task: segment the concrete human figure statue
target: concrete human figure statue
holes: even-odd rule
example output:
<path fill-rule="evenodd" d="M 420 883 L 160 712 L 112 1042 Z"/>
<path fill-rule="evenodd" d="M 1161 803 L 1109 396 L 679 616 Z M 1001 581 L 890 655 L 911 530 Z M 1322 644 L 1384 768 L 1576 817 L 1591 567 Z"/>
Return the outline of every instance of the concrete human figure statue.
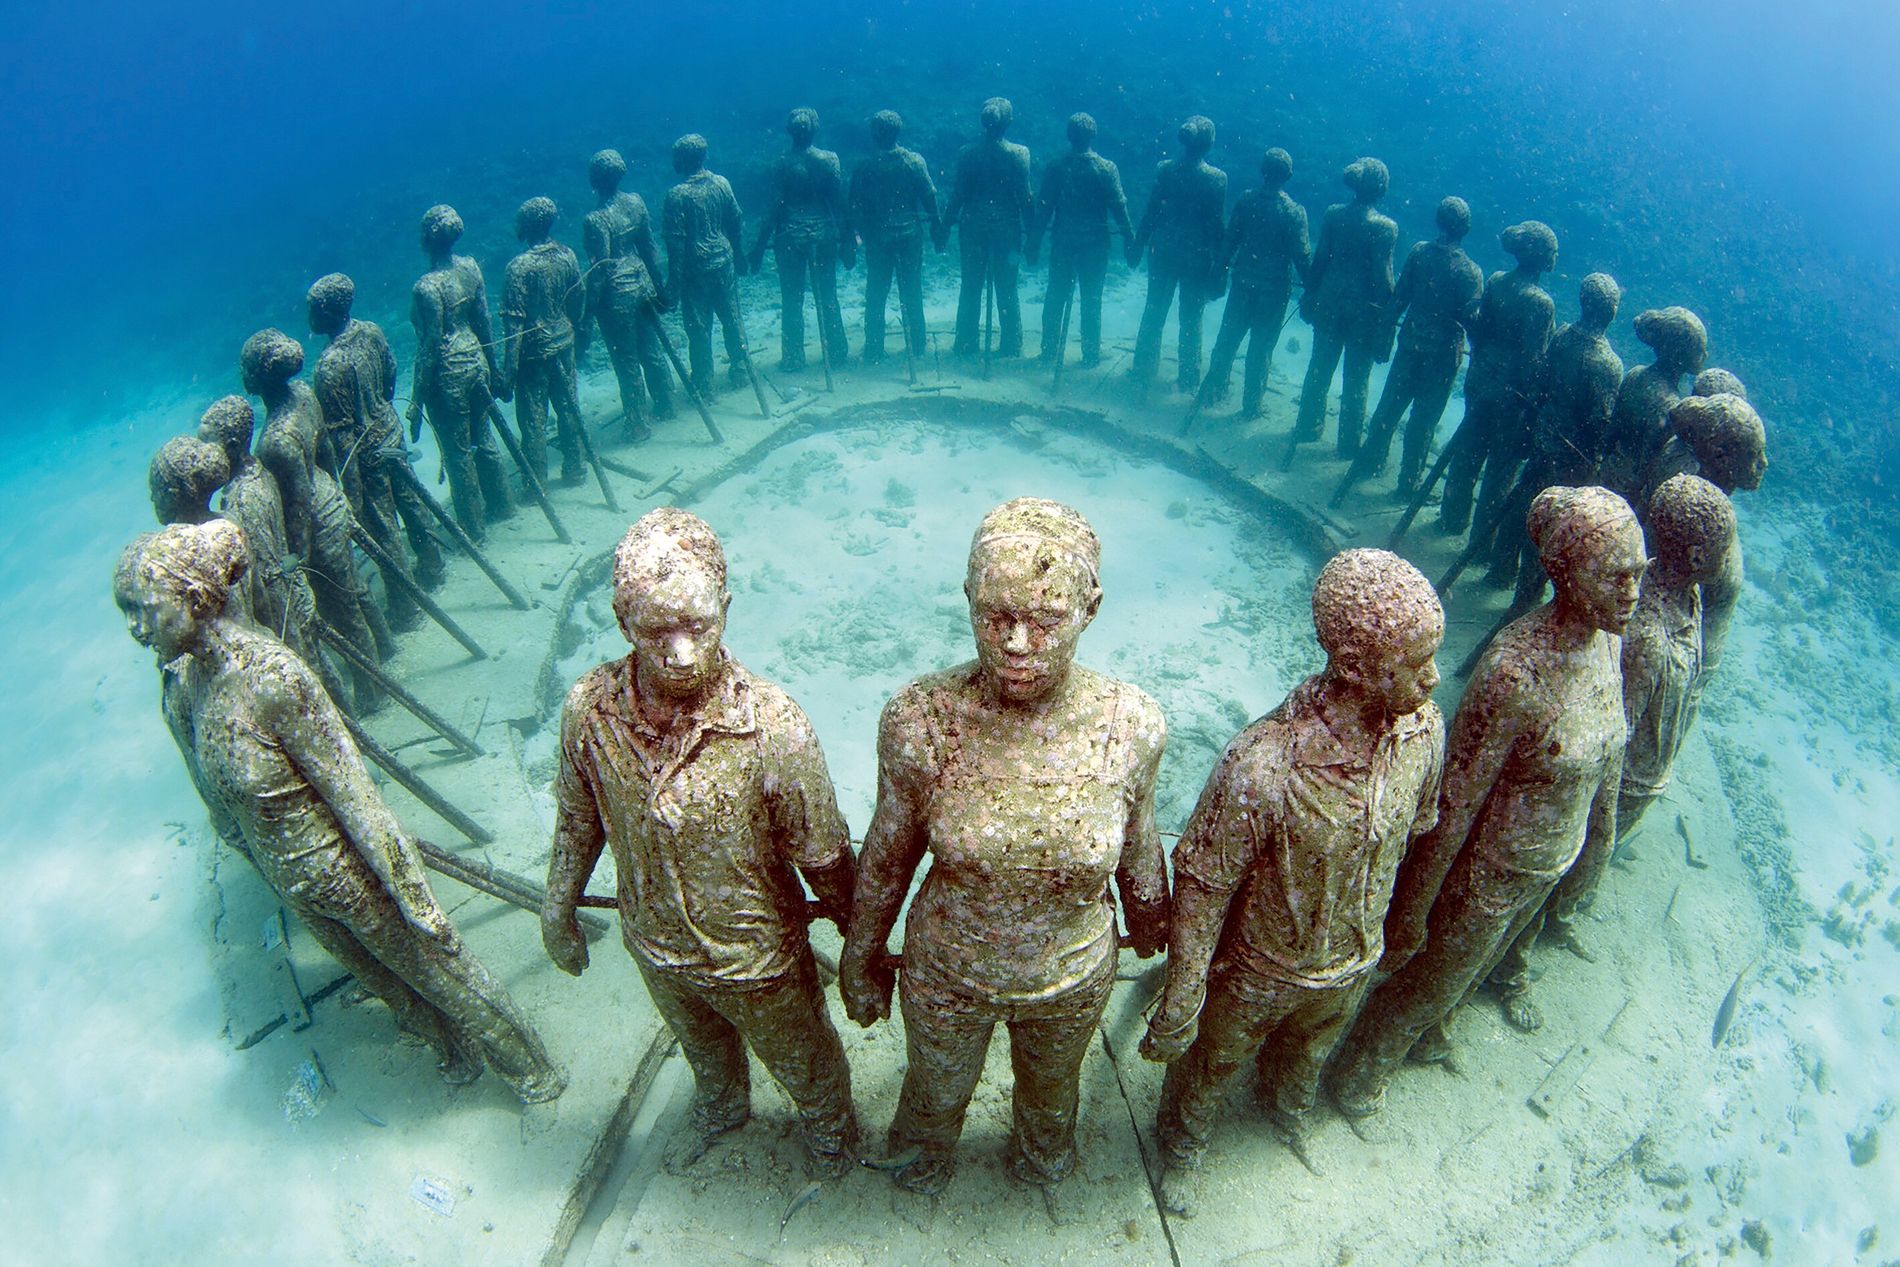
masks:
<path fill-rule="evenodd" d="M 661 341 L 658 280 L 663 276 L 647 206 L 641 196 L 619 189 L 628 167 L 618 151 L 604 148 L 589 159 L 588 180 L 599 202 L 583 223 L 583 246 L 589 260 L 585 283 L 586 308 L 577 333 L 577 356 L 585 350 L 590 323 L 597 323 L 617 380 L 624 417 L 632 440 L 644 440 L 650 435 L 650 422 L 673 417 L 671 373 Z"/>
<path fill-rule="evenodd" d="M 200 524 L 214 517 L 210 499 L 231 479 L 230 461 L 223 449 L 195 436 L 179 436 L 168 440 L 153 457 L 148 468 L 148 486 L 155 517 L 161 526 L 175 523 Z"/>
<path fill-rule="evenodd" d="M 250 860 L 281 902 L 367 991 L 388 1005 L 400 1031 L 430 1044 L 449 1083 L 468 1083 L 492 1066 L 525 1104 L 559 1097 L 566 1079 L 504 989 L 467 947 L 430 890 L 416 844 L 378 795 L 335 705 L 304 661 L 273 637 L 226 615 L 227 604 L 249 561 L 242 531 L 226 520 L 196 526 L 176 525 L 127 546 L 114 573 L 114 592 L 133 638 L 157 653 L 164 716 L 219 837 Z"/>
<path fill-rule="evenodd" d="M 1232 273 L 1227 302 L 1200 394 L 1202 403 L 1218 403 L 1228 396 L 1233 363 L 1242 340 L 1248 341 L 1240 415 L 1247 420 L 1261 416 L 1268 371 L 1287 313 L 1295 280 L 1304 283 L 1310 259 L 1307 212 L 1283 190 L 1294 170 L 1290 154 L 1277 147 L 1266 151 L 1261 163 L 1262 185 L 1237 200 L 1223 237 L 1218 264 Z"/>
<path fill-rule="evenodd" d="M 1026 261 L 1035 265 L 1043 238 L 1049 239 L 1049 276 L 1043 311 L 1040 359 L 1052 363 L 1060 351 L 1054 344 L 1064 324 L 1064 311 L 1074 312 L 1069 327 L 1079 329 L 1082 367 L 1093 367 L 1101 361 L 1101 315 L 1111 226 L 1127 244 L 1135 237 L 1117 165 L 1093 150 L 1098 125 L 1090 114 L 1078 112 L 1067 120 L 1066 133 L 1072 152 L 1053 161 L 1045 170 L 1029 232 Z"/>
<path fill-rule="evenodd" d="M 1075 1166 L 1079 1076 L 1113 983 L 1118 953 L 1113 880 L 1133 946 L 1146 957 L 1166 942 L 1168 888 L 1152 805 L 1166 730 L 1159 709 L 1143 691 L 1073 664 L 1080 637 L 1100 607 L 1099 542 L 1084 517 L 1061 503 L 1023 497 L 987 513 L 972 542 L 965 584 L 977 650 L 975 661 L 913 680 L 886 705 L 880 722 L 878 802 L 864 845 L 851 928 L 839 966 L 847 1015 L 865 1027 L 889 1015 L 893 983 L 886 942 L 923 856 L 934 858 L 907 916 L 900 994 L 909 1062 L 886 1144 L 892 1154 L 919 1153 L 893 1178 L 906 1189 L 933 1195 L 950 1183 L 963 1122 L 996 1024 L 1008 1027 L 1015 1078 L 1008 1170 L 1049 1197 Z"/>
<path fill-rule="evenodd" d="M 1683 379 L 1702 370 L 1707 353 L 1707 332 L 1701 320 L 1687 308 L 1671 307 L 1644 311 L 1635 318 L 1636 336 L 1656 354 L 1652 364 L 1637 367 L 1625 376 L 1613 411 L 1600 478 L 1603 484 L 1629 499 L 1640 499 L 1644 481 L 1669 435 L 1668 414 L 1679 399 Z"/>
<path fill-rule="evenodd" d="M 1349 483 L 1383 473 L 1400 419 L 1410 409 L 1403 435 L 1395 496 L 1408 501 L 1413 497 L 1464 355 L 1466 327 L 1475 322 L 1484 285 L 1483 273 L 1461 246 L 1470 229 L 1471 211 L 1464 199 L 1450 195 L 1436 208 L 1437 240 L 1416 243 L 1407 256 L 1386 311 L 1387 330 L 1396 329 L 1396 351 L 1365 438 L 1350 468 Z"/>
<path fill-rule="evenodd" d="M 1384 949 L 1382 924 L 1400 863 L 1412 842 L 1436 823 L 1444 745 L 1444 720 L 1430 700 L 1445 617 L 1432 585 L 1411 564 L 1383 550 L 1340 552 L 1323 568 L 1313 591 L 1314 622 L 1328 664 L 1227 746 L 1173 855 L 1174 881 L 1167 983 L 1142 1045 L 1144 1056 L 1169 1062 L 1156 1129 L 1165 1166 L 1159 1192 L 1170 1214 L 1192 1215 L 1198 1191 L 1197 1172 L 1230 1077 L 1260 1053 L 1262 1095 L 1278 1130 L 1296 1136 L 1316 1100 L 1322 1069 L 1352 1023 Z"/>
<path fill-rule="evenodd" d="M 1618 836 L 1627 836 L 1653 801 L 1667 789 L 1676 757 L 1692 723 L 1704 661 L 1702 587 L 1716 580 L 1735 539 L 1735 515 L 1728 498 L 1713 484 L 1697 475 L 1678 474 L 1663 482 L 1647 506 L 1646 523 L 1652 557 L 1637 607 L 1624 636 L 1621 651 L 1625 714 L 1629 735 L 1617 806 Z"/>
<path fill-rule="evenodd" d="M 404 560 L 404 534 L 415 557 L 413 579 L 428 589 L 441 584 L 445 565 L 427 513 L 406 474 L 392 468 L 410 463 L 400 419 L 393 405 L 398 367 L 387 339 L 379 325 L 353 316 L 354 283 L 346 274 L 334 273 L 318 279 L 305 294 L 310 330 L 330 339 L 312 374 L 313 386 L 323 416 L 330 471 L 342 487 L 360 524 L 394 562 Z M 408 591 L 385 574 L 385 604 L 391 626 L 409 630 L 419 625 L 423 615 Z"/>
<path fill-rule="evenodd" d="M 1442 1043 L 1442 1024 L 1540 915 L 1560 883 L 1588 893 L 1611 851 L 1625 739 L 1618 638 L 1635 608 L 1646 561 L 1640 525 L 1625 501 L 1604 489 L 1555 487 L 1540 492 L 1530 511 L 1530 531 L 1556 589 L 1555 600 L 1507 626 L 1487 648 L 1465 691 L 1450 731 L 1437 824 L 1406 854 L 1386 920 L 1384 970 L 1391 974 L 1371 995 L 1334 1071 L 1332 1093 L 1341 1112 L 1362 1117 L 1381 1106 L 1387 1081 L 1428 1030 Z M 1505 984 L 1506 1017 L 1523 1029 L 1541 1021 L 1521 976 Z"/>
<path fill-rule="evenodd" d="M 1353 202 L 1331 206 L 1324 216 L 1300 304 L 1300 315 L 1313 326 L 1313 343 L 1292 440 L 1294 445 L 1319 439 L 1323 433 L 1328 395 L 1335 371 L 1344 359 L 1336 450 L 1343 459 L 1356 456 L 1366 415 L 1371 367 L 1379 353 L 1389 345 L 1387 312 L 1394 289 L 1392 261 L 1397 239 L 1397 224 L 1375 208 L 1389 188 L 1389 171 L 1377 158 L 1361 158 L 1345 167 L 1341 178 L 1353 195 Z"/>
<path fill-rule="evenodd" d="M 950 225 L 957 227 L 961 276 L 954 351 L 971 357 L 983 352 L 986 289 L 993 300 L 1000 356 L 1021 356 L 1023 341 L 1018 279 L 1023 243 L 1033 217 L 1029 149 L 1005 138 L 1014 114 L 1009 100 L 995 96 L 985 101 L 980 112 L 981 139 L 964 146 L 956 160 L 951 192 L 936 233 L 936 248 L 943 249 Z"/>
<path fill-rule="evenodd" d="M 1490 579 L 1496 585 L 1515 584 L 1514 609 L 1525 612 L 1542 601 L 1548 581 L 1523 526 L 1532 499 L 1547 486 L 1583 486 L 1595 479 L 1607 441 L 1608 428 L 1623 375 L 1623 363 L 1606 338 L 1620 303 L 1621 289 L 1609 274 L 1591 273 L 1580 283 L 1580 318 L 1560 328 L 1550 341 L 1531 428 L 1528 461 L 1498 513 Z"/>
<path fill-rule="evenodd" d="M 1456 446 L 1447 471 L 1438 519 L 1439 530 L 1454 534 L 1472 529 L 1471 545 L 1484 550 L 1494 538 L 1500 510 L 1528 454 L 1547 353 L 1554 331 L 1555 304 L 1538 280 L 1555 266 L 1558 250 L 1556 234 L 1546 225 L 1533 219 L 1508 227 L 1500 236 L 1501 247 L 1518 262 L 1514 270 L 1494 272 L 1487 280 L 1476 320 L 1471 327 L 1472 358 L 1465 385 L 1465 417 L 1451 443 Z"/>
<path fill-rule="evenodd" d="M 685 329 L 694 388 L 708 402 L 716 396 L 711 335 L 715 319 L 721 327 L 728 365 L 727 381 L 736 386 L 745 383 L 748 351 L 740 312 L 737 278 L 745 266 L 742 213 L 727 179 L 705 168 L 709 146 L 705 138 L 696 133 L 682 136 L 672 146 L 672 166 L 680 179 L 668 192 L 662 206 L 662 231 L 667 253 L 667 296 L 678 306 Z"/>
<path fill-rule="evenodd" d="M 379 659 L 393 653 L 394 645 L 380 612 L 370 600 L 357 571 L 350 536 L 351 510 L 340 486 L 317 461 L 322 425 L 321 412 L 310 386 L 295 378 L 304 363 L 301 345 L 279 330 L 267 329 L 250 336 L 240 352 L 240 370 L 245 390 L 263 400 L 266 410 L 262 431 L 257 440 L 257 457 L 274 476 L 281 495 L 288 550 L 308 577 L 319 617 L 368 658 Z M 353 693 L 358 712 L 378 707 L 382 690 L 372 677 L 355 668 Z"/>
<path fill-rule="evenodd" d="M 690 1119 L 667 1153 L 669 1167 L 683 1169 L 750 1117 L 747 1047 L 793 1100 L 813 1171 L 833 1178 L 853 1165 L 856 1128 L 843 1049 L 826 1008 L 806 928 L 814 916 L 848 927 L 855 867 L 822 752 L 805 714 L 781 689 L 746 669 L 722 645 L 730 594 L 723 551 L 708 524 L 670 506 L 650 512 L 633 525 L 614 553 L 614 610 L 632 653 L 587 672 L 572 688 L 563 707 L 554 841 L 543 913 L 543 939 L 552 961 L 577 977 L 589 960 L 574 912 L 604 849 L 613 850 L 624 943 L 693 1071 L 696 1090 Z M 799 876 L 818 898 L 808 906 Z"/>
<path fill-rule="evenodd" d="M 881 363 L 886 353 L 886 306 L 893 278 L 898 288 L 903 333 L 908 337 L 911 357 L 921 357 L 926 349 L 921 263 L 926 231 L 933 241 L 942 241 L 944 232 L 935 188 L 924 160 L 916 153 L 897 144 L 904 122 L 895 111 L 881 110 L 868 122 L 874 149 L 853 171 L 849 195 L 849 227 L 862 239 L 866 272 L 863 360 L 868 364 Z"/>
<path fill-rule="evenodd" d="M 584 482 L 588 474 L 580 433 L 585 424 L 579 405 L 576 369 L 576 331 L 585 316 L 586 292 L 577 257 L 571 249 L 550 237 L 559 209 L 550 197 L 532 197 L 520 205 L 515 218 L 515 235 L 524 248 L 507 265 L 502 310 L 503 344 L 500 372 L 503 396 L 512 391 L 522 450 L 539 479 L 547 476 L 548 416 L 551 408 L 557 420 L 557 444 L 562 456 L 561 483 L 572 486 Z"/>
<path fill-rule="evenodd" d="M 856 264 L 856 245 L 849 226 L 849 211 L 840 162 L 836 153 L 812 145 L 820 123 L 816 110 L 801 107 L 790 112 L 785 126 L 791 148 L 772 165 L 767 178 L 770 191 L 750 262 L 751 272 L 761 272 L 766 245 L 771 245 L 780 282 L 782 350 L 779 368 L 790 372 L 806 366 L 804 304 L 808 284 L 824 331 L 821 349 L 828 346 L 834 369 L 843 365 L 849 353 L 837 290 L 839 265 L 848 270 Z"/>
<path fill-rule="evenodd" d="M 488 524 L 507 518 L 513 512 L 498 444 L 490 430 L 489 408 L 499 383 L 484 277 L 477 261 L 452 251 L 463 231 L 463 221 L 453 207 L 437 204 L 424 213 L 420 227 L 420 242 L 429 259 L 429 269 L 412 288 L 411 319 L 418 343 L 407 416 L 411 441 L 418 440 L 425 411 L 440 452 L 458 522 L 473 540 L 482 541 Z"/>
<path fill-rule="evenodd" d="M 1184 394 L 1198 392 L 1202 371 L 1202 330 L 1205 305 L 1225 289 L 1223 258 L 1226 174 L 1205 161 L 1215 141 L 1215 125 L 1205 116 L 1193 115 L 1178 128 L 1181 156 L 1160 163 L 1146 208 L 1126 253 L 1130 268 L 1138 264 L 1145 250 L 1148 256 L 1148 284 L 1130 375 L 1142 388 L 1152 382 L 1158 370 L 1162 337 L 1169 309 L 1177 301 L 1177 385 Z"/>

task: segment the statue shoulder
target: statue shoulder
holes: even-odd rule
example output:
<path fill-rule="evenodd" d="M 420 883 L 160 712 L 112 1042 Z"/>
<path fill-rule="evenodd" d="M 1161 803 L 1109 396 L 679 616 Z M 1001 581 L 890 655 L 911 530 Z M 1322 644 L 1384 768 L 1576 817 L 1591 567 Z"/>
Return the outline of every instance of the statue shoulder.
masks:
<path fill-rule="evenodd" d="M 584 717 L 606 706 L 611 708 L 626 685 L 627 663 L 624 659 L 603 662 L 582 675 L 568 691 L 563 704 L 563 724 Z"/>

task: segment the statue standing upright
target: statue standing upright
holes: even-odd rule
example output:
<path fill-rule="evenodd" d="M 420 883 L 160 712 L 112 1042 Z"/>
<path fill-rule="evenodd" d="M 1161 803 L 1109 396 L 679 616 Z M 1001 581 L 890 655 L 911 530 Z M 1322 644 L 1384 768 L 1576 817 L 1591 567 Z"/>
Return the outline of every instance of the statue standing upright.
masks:
<path fill-rule="evenodd" d="M 1014 116 L 1010 101 L 997 96 L 984 102 L 980 114 L 982 138 L 963 147 L 957 158 L 950 196 L 936 235 L 940 250 L 953 223 L 958 231 L 961 277 L 954 350 L 963 356 L 985 353 L 986 295 L 993 299 L 1001 356 L 1020 356 L 1023 343 L 1018 281 L 1020 254 L 1033 212 L 1029 149 L 1004 138 Z"/>
<path fill-rule="evenodd" d="M 766 245 L 772 246 L 780 283 L 782 352 L 779 368 L 793 372 L 805 367 L 804 299 L 809 284 L 822 330 L 821 352 L 828 347 L 833 368 L 844 365 L 848 349 L 837 289 L 839 266 L 848 270 L 856 265 L 856 248 L 849 227 L 849 209 L 838 155 L 812 144 L 820 122 L 816 110 L 802 107 L 792 110 L 785 125 L 791 148 L 774 163 L 767 177 L 771 190 L 750 261 L 751 272 L 761 271 Z"/>
<path fill-rule="evenodd" d="M 1098 125 L 1090 114 L 1078 112 L 1067 121 L 1066 132 L 1072 151 L 1048 165 L 1043 176 L 1026 249 L 1027 263 L 1035 265 L 1043 237 L 1049 237 L 1049 275 L 1043 310 L 1040 359 L 1050 363 L 1062 354 L 1056 342 L 1066 330 L 1066 317 L 1079 294 L 1079 326 L 1082 367 L 1093 367 L 1101 361 L 1101 319 L 1111 225 L 1127 244 L 1135 236 L 1117 165 L 1093 150 Z"/>
<path fill-rule="evenodd" d="M 1206 304 L 1225 288 L 1222 254 L 1227 180 L 1224 172 L 1205 162 L 1215 140 L 1215 124 L 1205 116 L 1193 115 L 1178 128 L 1181 156 L 1161 162 L 1141 221 L 1126 253 L 1131 268 L 1138 264 L 1145 249 L 1148 255 L 1148 285 L 1130 376 L 1141 388 L 1152 382 L 1158 370 L 1162 337 L 1169 309 L 1178 296 L 1177 337 L 1177 386 L 1189 395 L 1199 390 L 1202 370 L 1202 319 Z"/>
<path fill-rule="evenodd" d="M 1341 175 L 1354 201 L 1330 207 L 1324 216 L 1300 305 L 1300 315 L 1313 326 L 1313 341 L 1291 445 L 1318 440 L 1323 434 L 1328 396 L 1335 371 L 1344 360 L 1336 449 L 1339 457 L 1349 459 L 1357 455 L 1366 414 L 1371 365 L 1389 343 L 1387 314 L 1394 288 L 1392 261 L 1397 239 L 1397 223 L 1375 209 L 1389 188 L 1389 172 L 1384 162 L 1367 156 L 1348 165 Z"/>

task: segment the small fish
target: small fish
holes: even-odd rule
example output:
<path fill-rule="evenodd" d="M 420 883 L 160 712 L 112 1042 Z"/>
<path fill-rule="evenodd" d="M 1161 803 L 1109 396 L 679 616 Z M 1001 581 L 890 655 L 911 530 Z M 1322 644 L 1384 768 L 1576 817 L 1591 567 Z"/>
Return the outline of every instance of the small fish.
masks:
<path fill-rule="evenodd" d="M 782 1235 L 790 1221 L 799 1211 L 818 1197 L 823 1189 L 823 1181 L 813 1181 L 805 1186 L 792 1200 L 781 1219 L 779 1232 Z"/>
<path fill-rule="evenodd" d="M 922 1156 L 922 1147 L 914 1145 L 891 1157 L 885 1158 L 860 1158 L 859 1162 L 863 1166 L 870 1169 L 888 1173 L 899 1173 L 912 1165 Z"/>
<path fill-rule="evenodd" d="M 1686 864 L 1695 869 L 1707 869 L 1708 864 L 1696 855 L 1692 836 L 1684 815 L 1678 813 L 1676 820 L 1676 829 L 1684 844 Z"/>
<path fill-rule="evenodd" d="M 359 1105 L 353 1106 L 361 1117 L 370 1125 L 380 1128 L 387 1128 L 387 1122 L 370 1113 Z"/>
<path fill-rule="evenodd" d="M 1719 1048 L 1731 1025 L 1737 1009 L 1741 987 L 1746 976 L 1758 960 L 1759 954 L 1749 960 L 1737 974 L 1719 1006 L 1712 1029 L 1711 1044 L 1713 1048 Z"/>
<path fill-rule="evenodd" d="M 1663 920 L 1667 922 L 1673 920 L 1673 911 L 1682 887 L 1680 881 L 1673 890 L 1665 910 Z"/>

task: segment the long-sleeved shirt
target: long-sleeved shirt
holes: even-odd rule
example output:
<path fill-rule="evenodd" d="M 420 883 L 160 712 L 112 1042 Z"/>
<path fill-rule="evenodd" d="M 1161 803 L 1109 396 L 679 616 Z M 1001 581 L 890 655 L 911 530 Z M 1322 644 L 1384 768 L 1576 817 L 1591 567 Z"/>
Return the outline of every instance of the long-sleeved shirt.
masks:
<path fill-rule="evenodd" d="M 625 315 L 636 312 L 655 296 L 661 269 L 647 207 L 638 195 L 620 192 L 585 217 L 583 228 L 583 245 L 590 262 L 587 278 L 589 312 L 596 314 L 607 310 Z"/>
<path fill-rule="evenodd" d="M 1249 191 L 1235 203 L 1222 243 L 1222 259 L 1233 271 L 1234 281 L 1272 291 L 1289 292 L 1294 279 L 1305 280 L 1310 260 L 1307 212 L 1283 191 L 1260 188 Z"/>
<path fill-rule="evenodd" d="M 1660 795 L 1669 785 L 1672 768 L 1695 712 L 1695 685 L 1703 669 L 1702 608 L 1699 588 L 1692 584 L 1679 594 L 1647 581 L 1623 638 L 1621 657 L 1625 713 L 1628 735 L 1621 785 L 1625 791 L 1648 796 Z"/>
<path fill-rule="evenodd" d="M 667 245 L 669 277 L 717 273 L 732 264 L 737 245 L 743 241 L 743 218 L 728 180 L 703 169 L 671 187 L 665 198 L 662 211 L 663 236 Z"/>
<path fill-rule="evenodd" d="M 542 242 L 515 256 L 508 264 L 502 310 L 506 338 L 519 341 L 513 350 L 520 359 L 531 360 L 553 356 L 573 346 L 576 330 L 585 310 L 585 298 L 580 267 L 572 249 L 551 240 Z"/>
<path fill-rule="evenodd" d="M 1307 278 L 1307 293 L 1302 309 L 1317 327 L 1336 331 L 1349 340 L 1383 339 L 1387 311 L 1395 286 L 1391 264 L 1397 239 L 1397 223 L 1368 204 L 1355 202 L 1331 206 L 1324 216 Z"/>
<path fill-rule="evenodd" d="M 781 249 L 802 249 L 809 244 L 838 241 L 846 228 L 848 212 L 840 162 L 835 152 L 812 147 L 783 154 L 773 165 L 767 177 L 773 194 L 759 228 L 759 248 L 770 242 Z"/>
<path fill-rule="evenodd" d="M 401 447 L 400 422 L 393 405 L 397 371 L 396 360 L 382 329 L 371 321 L 352 319 L 339 331 L 319 358 L 311 377 L 329 441 L 340 468 L 359 443 L 367 448 Z M 367 461 L 371 455 L 363 452 L 357 460 Z"/>
<path fill-rule="evenodd" d="M 951 196 L 944 212 L 944 220 L 957 224 L 961 233 L 977 233 L 1016 243 L 1029 226 L 1033 199 L 1030 183 L 1030 154 L 1027 147 L 998 138 L 986 138 L 965 146 L 956 160 Z"/>
<path fill-rule="evenodd" d="M 1466 328 L 1476 317 L 1485 283 L 1482 271 L 1460 246 L 1435 241 L 1415 243 L 1402 267 L 1388 309 L 1393 321 L 1403 312 L 1405 320 L 1398 334 L 1398 346 L 1418 352 L 1456 358 L 1462 355 Z"/>
<path fill-rule="evenodd" d="M 1107 243 L 1111 223 L 1125 240 L 1131 240 L 1134 232 L 1127 206 L 1127 201 L 1116 164 L 1091 150 L 1062 156 L 1046 167 L 1035 208 L 1031 236 L 1033 243 L 1045 234 L 1065 245 L 1094 245 Z"/>
<path fill-rule="evenodd" d="M 1227 180 L 1224 172 L 1199 160 L 1174 159 L 1161 162 L 1135 240 L 1150 249 L 1152 262 L 1182 270 L 1208 270 L 1223 248 Z"/>
<path fill-rule="evenodd" d="M 923 159 L 914 152 L 898 145 L 875 153 L 858 164 L 852 175 L 849 199 L 851 225 L 867 243 L 890 244 L 918 236 L 926 224 L 934 230 L 939 222 L 936 189 Z"/>

